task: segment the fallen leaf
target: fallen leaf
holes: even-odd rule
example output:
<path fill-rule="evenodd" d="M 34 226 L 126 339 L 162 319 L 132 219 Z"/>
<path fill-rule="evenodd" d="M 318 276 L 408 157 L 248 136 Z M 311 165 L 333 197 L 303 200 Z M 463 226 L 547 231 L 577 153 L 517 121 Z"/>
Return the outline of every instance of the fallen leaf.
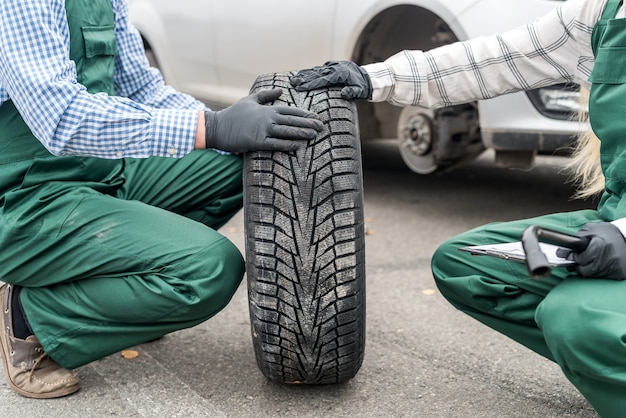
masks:
<path fill-rule="evenodd" d="M 139 355 L 139 353 L 137 351 L 133 350 L 123 350 L 121 353 L 122 357 L 123 357 L 126 359 L 134 359 L 138 357 Z"/>

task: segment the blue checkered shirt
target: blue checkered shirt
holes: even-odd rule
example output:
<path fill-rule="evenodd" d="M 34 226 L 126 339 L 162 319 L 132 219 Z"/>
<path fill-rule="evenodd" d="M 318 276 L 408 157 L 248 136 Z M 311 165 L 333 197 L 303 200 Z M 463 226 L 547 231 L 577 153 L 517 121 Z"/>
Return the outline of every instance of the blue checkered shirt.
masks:
<path fill-rule="evenodd" d="M 193 149 L 199 110 L 206 108 L 202 103 L 165 85 L 159 71 L 149 67 L 140 35 L 129 22 L 126 0 L 111 0 L 115 16 L 115 31 L 119 54 L 115 60 L 114 84 L 117 96 L 109 96 L 105 93 L 89 94 L 83 86 L 77 83 L 75 65 L 69 58 L 70 40 L 64 0 L 1 0 L 0 5 L 0 103 L 12 100 L 32 132 L 50 152 L 56 155 L 76 155 L 106 158 L 163 156 L 182 157 Z"/>

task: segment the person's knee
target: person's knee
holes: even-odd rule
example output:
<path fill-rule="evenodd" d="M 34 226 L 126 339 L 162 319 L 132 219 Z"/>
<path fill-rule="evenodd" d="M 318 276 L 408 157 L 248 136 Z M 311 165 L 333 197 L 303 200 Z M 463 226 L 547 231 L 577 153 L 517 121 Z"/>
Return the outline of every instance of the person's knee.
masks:
<path fill-rule="evenodd" d="M 245 262 L 239 250 L 232 242 L 225 240 L 219 247 L 219 256 L 223 262 L 219 266 L 219 280 L 218 278 L 220 298 L 225 301 L 224 305 L 230 300 L 238 288 L 245 272 Z"/>
<path fill-rule="evenodd" d="M 439 290 L 446 299 L 453 302 L 457 293 L 454 289 L 454 284 L 449 280 L 456 277 L 459 266 L 462 262 L 458 258 L 458 252 L 459 244 L 456 237 L 445 242 L 438 247 L 432 257 L 431 262 L 431 269 L 435 283 Z"/>
<path fill-rule="evenodd" d="M 448 275 L 447 273 L 451 266 L 455 261 L 451 254 L 457 253 L 458 246 L 454 237 L 439 246 L 435 251 L 432 257 L 431 264 L 431 268 L 436 280 L 444 279 Z"/>
<path fill-rule="evenodd" d="M 614 349 L 619 350 L 622 345 L 621 336 L 613 333 L 614 327 L 611 326 L 612 318 L 606 311 L 599 310 L 554 291 L 555 295 L 549 294 L 537 308 L 535 316 L 536 322 L 542 330 L 546 342 L 556 360 L 562 367 L 577 368 L 583 367 L 587 359 L 594 358 L 597 362 L 604 356 L 603 352 L 610 351 Z"/>
<path fill-rule="evenodd" d="M 242 256 L 236 245 L 225 239 L 217 245 L 213 245 L 206 251 L 197 255 L 202 260 L 198 263 L 201 265 L 199 273 L 200 278 L 196 282 L 196 292 L 198 296 L 198 300 L 196 304 L 196 310 L 200 316 L 208 318 L 223 309 L 228 304 L 239 287 L 245 271 L 245 264 Z"/>

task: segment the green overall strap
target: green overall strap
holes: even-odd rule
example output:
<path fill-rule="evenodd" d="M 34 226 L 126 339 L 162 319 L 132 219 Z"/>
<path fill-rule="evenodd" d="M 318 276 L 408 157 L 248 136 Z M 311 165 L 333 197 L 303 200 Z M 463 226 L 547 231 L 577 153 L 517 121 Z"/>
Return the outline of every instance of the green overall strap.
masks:
<path fill-rule="evenodd" d="M 602 218 L 610 220 L 626 217 L 626 199 L 621 199 L 626 190 L 626 56 L 623 52 L 626 48 L 626 19 L 614 19 L 622 0 L 609 0 L 600 20 L 594 28 L 592 35 L 592 46 L 595 58 L 594 66 L 589 79 L 591 83 L 589 102 L 589 118 L 592 129 L 601 142 L 601 152 L 600 161 L 605 178 L 605 190 L 598 207 Z"/>
<path fill-rule="evenodd" d="M 114 69 L 114 60 L 117 53 L 117 47 L 114 27 L 115 19 L 110 0 L 66 0 L 65 4 L 70 34 L 70 57 L 76 63 L 77 81 L 86 87 L 90 93 L 107 92 L 110 96 L 115 94 L 113 81 Z"/>
<path fill-rule="evenodd" d="M 597 48 L 601 37 L 604 33 L 605 28 L 606 30 L 607 21 L 615 17 L 620 6 L 623 0 L 609 0 L 602 14 L 600 20 L 596 24 L 592 32 L 592 37 L 591 42 L 594 55 L 597 55 Z"/>

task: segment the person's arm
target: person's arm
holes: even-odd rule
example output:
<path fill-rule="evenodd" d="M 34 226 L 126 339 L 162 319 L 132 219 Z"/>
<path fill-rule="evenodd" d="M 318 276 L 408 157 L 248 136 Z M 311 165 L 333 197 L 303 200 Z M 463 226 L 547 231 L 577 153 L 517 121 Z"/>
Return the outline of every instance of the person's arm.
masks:
<path fill-rule="evenodd" d="M 591 32 L 607 0 L 569 0 L 547 15 L 528 25 L 499 34 L 477 38 L 444 46 L 427 51 L 403 51 L 381 62 L 360 66 L 350 61 L 330 61 L 320 66 L 300 71 L 291 78 L 292 85 L 299 91 L 330 87 L 342 87 L 341 94 L 346 99 L 366 99 L 376 102 L 386 101 L 399 106 L 419 106 L 435 108 L 495 97 L 499 95 L 571 81 L 587 86 L 594 60 L 590 44 Z"/>
<path fill-rule="evenodd" d="M 590 38 L 593 27 L 600 15 L 604 1 L 569 0 L 545 16 L 528 25 L 499 34 L 451 44 L 428 51 L 402 51 L 383 62 L 362 66 L 370 76 L 373 89 L 372 101 L 386 101 L 398 105 L 418 105 L 426 107 L 441 107 L 489 98 L 508 93 L 532 89 L 563 82 L 574 82 L 586 84 L 593 62 L 590 44 Z"/>
<path fill-rule="evenodd" d="M 196 133 L 194 143 L 194 149 L 206 149 L 206 132 L 204 112 L 198 112 L 198 120 L 196 128 Z"/>
<path fill-rule="evenodd" d="M 291 152 L 298 149 L 309 140 L 314 139 L 324 126 L 316 115 L 308 111 L 294 107 L 275 105 L 268 105 L 280 97 L 282 89 L 270 89 L 261 91 L 243 98 L 225 109 L 218 111 L 212 111 L 190 96 L 177 91 L 165 84 L 159 71 L 149 66 L 145 53 L 141 36 L 129 21 L 126 0 L 113 0 L 116 17 L 115 25 L 119 54 L 116 58 L 115 85 L 116 92 L 155 109 L 191 109 L 195 111 L 196 120 L 194 137 L 190 143 L 195 149 L 211 148 L 234 153 L 262 150 Z M 170 111 L 153 110 L 154 120 Z M 176 135 L 175 125 L 170 130 L 170 135 Z"/>
<path fill-rule="evenodd" d="M 0 1 L 0 84 L 5 90 L 34 134 L 50 152 L 56 155 L 80 155 L 107 158 L 162 156 L 182 157 L 194 148 L 199 108 L 167 109 L 160 110 L 124 97 L 112 97 L 105 94 L 89 94 L 83 86 L 77 83 L 74 63 L 69 58 L 69 36 L 63 0 L 28 2 L 17 0 Z"/>

